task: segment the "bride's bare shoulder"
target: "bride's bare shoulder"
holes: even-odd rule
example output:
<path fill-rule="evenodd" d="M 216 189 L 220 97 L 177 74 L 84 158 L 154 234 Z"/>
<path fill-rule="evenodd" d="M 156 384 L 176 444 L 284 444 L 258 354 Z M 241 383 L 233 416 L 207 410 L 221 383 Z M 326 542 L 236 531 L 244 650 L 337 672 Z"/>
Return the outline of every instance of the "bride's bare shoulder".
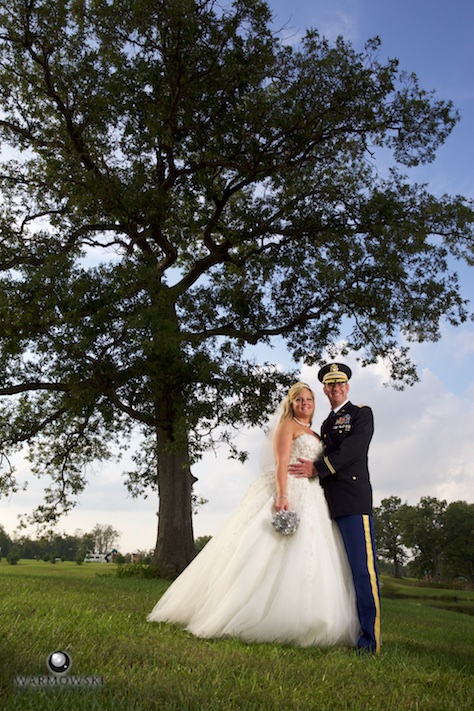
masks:
<path fill-rule="evenodd" d="M 291 419 L 285 419 L 280 421 L 276 428 L 275 433 L 275 437 L 287 437 L 294 438 L 297 431 L 297 427 L 295 422 Z"/>

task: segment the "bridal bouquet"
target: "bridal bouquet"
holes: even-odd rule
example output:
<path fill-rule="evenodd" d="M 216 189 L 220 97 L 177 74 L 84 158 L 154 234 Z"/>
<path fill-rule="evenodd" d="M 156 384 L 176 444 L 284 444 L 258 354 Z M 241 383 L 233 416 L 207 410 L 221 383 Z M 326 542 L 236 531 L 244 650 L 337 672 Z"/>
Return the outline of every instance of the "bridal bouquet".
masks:
<path fill-rule="evenodd" d="M 278 534 L 279 533 L 286 535 L 291 535 L 295 533 L 298 527 L 300 520 L 296 512 L 287 510 L 279 510 L 274 516 L 272 520 L 272 524 Z"/>

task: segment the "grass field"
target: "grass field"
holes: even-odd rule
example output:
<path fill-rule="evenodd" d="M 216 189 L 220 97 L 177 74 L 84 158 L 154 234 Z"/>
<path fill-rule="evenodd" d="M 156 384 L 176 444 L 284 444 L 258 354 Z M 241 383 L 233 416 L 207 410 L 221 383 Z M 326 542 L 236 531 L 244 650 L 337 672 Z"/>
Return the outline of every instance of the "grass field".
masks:
<path fill-rule="evenodd" d="M 247 644 L 234 640 L 200 640 L 173 626 L 146 623 L 146 615 L 169 584 L 161 580 L 113 577 L 111 564 L 46 563 L 22 560 L 15 566 L 0 562 L 1 627 L 0 662 L 0 709 L 8 711 L 56 709 L 126 711 L 156 709 L 188 711 L 240 709 L 263 709 L 336 711 L 343 710 L 411 710 L 424 711 L 469 710 L 474 708 L 474 616 L 446 609 L 437 609 L 425 603 L 461 601 L 466 607 L 474 603 L 474 593 L 416 587 L 412 598 L 391 597 L 383 600 L 383 644 L 381 656 L 362 656 L 344 648 L 302 649 L 276 644 Z M 73 662 L 67 677 L 96 679 L 92 688 L 17 688 L 15 678 L 48 677 L 47 657 L 56 650 L 67 651 Z M 400 581 L 385 580 L 388 590 L 406 594 Z"/>

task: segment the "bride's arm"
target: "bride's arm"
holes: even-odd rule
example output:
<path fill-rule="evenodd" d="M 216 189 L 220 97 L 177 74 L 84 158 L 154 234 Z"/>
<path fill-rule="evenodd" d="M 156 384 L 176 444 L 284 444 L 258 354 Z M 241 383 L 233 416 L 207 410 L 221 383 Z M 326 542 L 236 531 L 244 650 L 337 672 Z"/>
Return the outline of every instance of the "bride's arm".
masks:
<path fill-rule="evenodd" d="M 278 426 L 275 432 L 273 444 L 276 465 L 275 474 L 276 495 L 275 506 L 276 510 L 286 510 L 290 509 L 287 494 L 288 465 L 290 459 L 291 449 L 294 433 L 294 427 L 292 421 L 288 420 L 283 420 Z"/>

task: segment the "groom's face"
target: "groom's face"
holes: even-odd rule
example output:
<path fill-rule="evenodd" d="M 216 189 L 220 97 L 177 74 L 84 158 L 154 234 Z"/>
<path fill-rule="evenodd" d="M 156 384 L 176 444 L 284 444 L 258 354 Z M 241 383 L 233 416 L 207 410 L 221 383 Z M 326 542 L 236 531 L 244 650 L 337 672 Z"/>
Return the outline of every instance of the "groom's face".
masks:
<path fill-rule="evenodd" d="M 325 394 L 328 398 L 331 404 L 331 408 L 334 409 L 338 407 L 344 403 L 347 399 L 349 390 L 349 385 L 346 381 L 346 383 L 331 383 L 324 385 L 323 389 Z"/>

